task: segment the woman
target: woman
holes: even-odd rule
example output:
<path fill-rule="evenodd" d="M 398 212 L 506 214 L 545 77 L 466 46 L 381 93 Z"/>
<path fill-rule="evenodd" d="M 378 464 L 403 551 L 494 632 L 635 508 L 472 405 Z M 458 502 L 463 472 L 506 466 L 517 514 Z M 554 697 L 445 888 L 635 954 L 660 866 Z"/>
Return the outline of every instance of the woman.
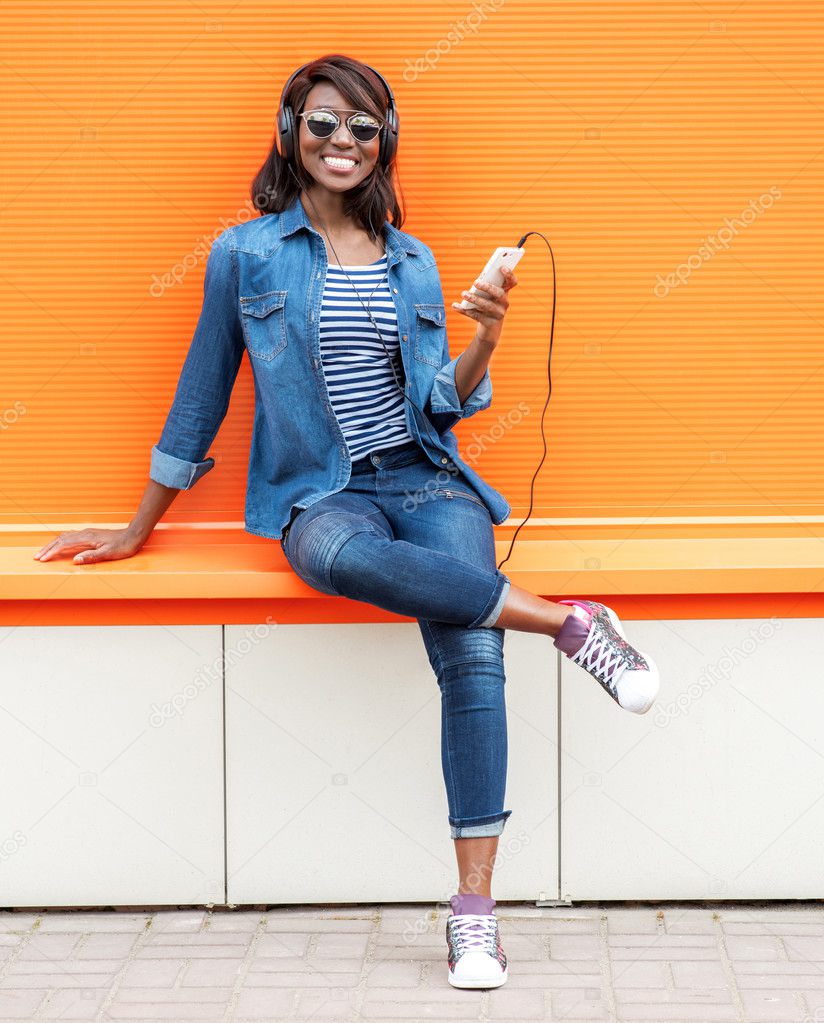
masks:
<path fill-rule="evenodd" d="M 442 695 L 442 765 L 460 881 L 446 926 L 449 982 L 458 987 L 494 987 L 506 982 L 507 972 L 491 895 L 492 862 L 510 810 L 504 810 L 507 756 L 503 642 L 506 628 L 552 636 L 556 647 L 590 672 L 622 708 L 644 714 L 659 689 L 655 664 L 626 641 L 614 611 L 589 600 L 548 601 L 516 586 L 496 567 L 493 530 L 511 511 L 505 499 L 460 458 L 452 426 L 492 403 L 488 363 L 498 344 L 516 275 L 507 271 L 503 289 L 483 284 L 467 310 L 453 307 L 476 324 L 475 337 L 459 358 L 450 359 L 439 275 L 431 249 L 399 228 L 403 218 L 390 180 L 397 138 L 397 114 L 390 88 L 373 68 L 341 55 L 328 55 L 297 70 L 283 88 L 275 144 L 252 185 L 253 199 L 262 217 L 224 231 L 211 248 L 206 270 L 202 310 L 163 432 L 152 452 L 149 484 L 134 519 L 126 530 L 84 530 L 62 535 L 35 555 L 42 561 L 74 550 L 77 565 L 128 557 L 137 552 L 180 489 L 188 489 L 215 464 L 206 454 L 224 416 L 243 353 L 247 351 L 254 377 L 256 401 L 245 510 L 246 531 L 278 539 L 290 567 L 312 587 L 416 618 Z"/>

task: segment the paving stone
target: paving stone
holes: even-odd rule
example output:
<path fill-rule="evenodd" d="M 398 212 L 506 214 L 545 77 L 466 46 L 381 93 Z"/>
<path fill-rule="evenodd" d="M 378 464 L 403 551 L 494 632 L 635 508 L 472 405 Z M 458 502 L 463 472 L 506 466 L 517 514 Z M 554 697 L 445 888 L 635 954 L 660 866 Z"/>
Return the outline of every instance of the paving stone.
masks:
<path fill-rule="evenodd" d="M 613 962 L 635 961 L 641 959 L 648 961 L 708 960 L 717 961 L 719 953 L 715 945 L 704 947 L 674 947 L 661 943 L 656 942 L 644 948 L 629 947 L 618 947 L 610 949 L 610 957 Z"/>
<path fill-rule="evenodd" d="M 182 988 L 205 986 L 232 987 L 243 969 L 244 959 L 241 955 L 236 958 L 220 959 L 196 960 L 188 965 L 183 973 L 181 984 Z"/>
<path fill-rule="evenodd" d="M 780 945 L 777 937 L 766 935 L 728 936 L 724 939 L 728 955 L 731 960 L 761 960 L 782 958 Z M 822 952 L 824 952 L 824 941 L 822 941 Z"/>
<path fill-rule="evenodd" d="M 100 988 L 108 991 L 115 981 L 116 973 L 112 971 L 100 974 L 94 973 L 75 974 L 67 970 L 55 969 L 50 973 L 36 972 L 38 973 L 8 975 L 0 981 L 0 991 L 10 992 L 16 990 L 45 989 L 51 990 L 60 987 L 82 989 Z"/>
<path fill-rule="evenodd" d="M 613 910 L 608 913 L 608 933 L 623 934 L 643 934 L 654 935 L 659 932 L 657 910 L 631 910 L 627 911 Z"/>
<path fill-rule="evenodd" d="M 780 924 L 796 922 L 811 922 L 816 921 L 824 923 L 824 905 L 809 905 L 809 908 L 790 909 L 770 907 L 735 908 L 718 910 L 719 915 L 724 923 L 735 921 L 758 921 L 771 924 Z"/>
<path fill-rule="evenodd" d="M 205 944 L 196 940 L 199 936 L 191 935 L 188 943 L 182 940 L 178 943 L 173 945 L 157 944 L 147 944 L 140 947 L 135 954 L 135 959 L 169 959 L 194 958 L 217 959 L 230 958 L 238 952 L 238 947 L 230 944 L 221 945 Z"/>
<path fill-rule="evenodd" d="M 0 990 L 0 1018 L 15 1017 L 30 1019 L 48 994 L 48 989 L 23 989 L 14 991 Z"/>
<path fill-rule="evenodd" d="M 250 932 L 238 931 L 222 931 L 214 932 L 208 930 L 190 934 L 185 940 L 187 944 L 203 947 L 215 945 L 248 947 L 254 935 Z M 179 932 L 162 932 L 154 934 L 148 934 L 146 942 L 147 946 L 179 945 L 181 941 L 181 936 Z"/>
<path fill-rule="evenodd" d="M 788 992 L 777 990 L 771 991 L 745 992 L 741 995 L 746 1017 L 748 1023 L 760 1023 L 760 1021 L 803 1021 L 808 1014 L 800 1002 L 800 998 Z"/>
<path fill-rule="evenodd" d="M 723 933 L 733 935 L 762 934 L 779 934 L 783 936 L 790 936 L 795 935 L 807 937 L 816 937 L 824 939 L 824 921 L 817 922 L 803 921 L 782 922 L 744 921 L 734 921 L 730 922 L 721 922 Z"/>
<path fill-rule="evenodd" d="M 360 961 L 356 961 L 351 958 L 339 959 L 295 956 L 290 957 L 257 958 L 252 960 L 249 969 L 249 973 L 298 973 L 303 972 L 315 974 L 321 973 L 332 976 L 338 973 L 352 973 L 360 970 Z"/>
<path fill-rule="evenodd" d="M 207 915 L 205 911 L 175 911 L 159 911 L 152 916 L 151 933 L 168 932 L 191 934 L 199 931 L 203 928 Z"/>
<path fill-rule="evenodd" d="M 207 918 L 207 933 L 240 932 L 254 934 L 266 916 L 260 912 L 250 912 L 236 911 L 230 912 L 214 911 Z"/>
<path fill-rule="evenodd" d="M 421 967 L 418 962 L 387 961 L 377 961 L 368 968 L 366 982 L 368 987 L 416 987 L 420 985 Z"/>
<path fill-rule="evenodd" d="M 355 1019 L 358 999 L 358 994 L 356 990 L 347 991 L 337 988 L 320 989 L 308 991 L 300 991 L 298 1005 L 294 1019 L 298 1021 L 333 1020 L 338 1023 Z"/>
<path fill-rule="evenodd" d="M 67 932 L 72 933 L 91 933 L 106 932 L 110 933 L 125 932 L 136 934 L 144 931 L 152 917 L 150 913 L 135 914 L 104 912 L 59 912 L 51 911 L 43 914 L 37 933 Z"/>
<path fill-rule="evenodd" d="M 550 939 L 550 957 L 561 959 L 597 959 L 601 954 L 603 948 L 600 937 L 592 935 L 572 935 L 553 935 Z"/>
<path fill-rule="evenodd" d="M 488 1018 L 494 1020 L 538 1021 L 550 1018 L 546 1006 L 546 997 L 544 991 L 527 989 L 507 990 L 508 981 L 501 990 L 490 990 Z"/>
<path fill-rule="evenodd" d="M 675 948 L 714 948 L 718 945 L 715 935 L 699 934 L 676 934 L 662 933 L 657 935 L 625 934 L 608 934 L 608 943 L 611 948 L 623 947 L 641 949 L 656 947 Z"/>
<path fill-rule="evenodd" d="M 185 963 L 183 958 L 165 960 L 155 959 L 130 962 L 119 982 L 119 987 L 141 987 L 172 988 Z"/>
<path fill-rule="evenodd" d="M 266 931 L 271 932 L 285 931 L 291 933 L 301 932 L 343 934 L 369 933 L 376 927 L 377 916 L 373 919 L 367 918 L 346 918 L 316 917 L 305 914 L 271 913 L 266 913 Z"/>
<path fill-rule="evenodd" d="M 0 911 L 0 932 L 22 934 L 30 931 L 42 914 L 20 912 Z"/>
<path fill-rule="evenodd" d="M 648 1021 L 655 1023 L 691 1023 L 691 1021 L 702 1021 L 702 1023 L 734 1023 L 739 1020 L 738 1008 L 733 1005 L 728 1006 L 684 1004 L 672 1002 L 666 1005 L 658 1004 L 622 1004 L 620 1011 L 621 1023 L 640 1023 Z M 754 1023 L 751 1019 L 747 1023 Z"/>
<path fill-rule="evenodd" d="M 43 934 L 35 933 L 30 937 L 19 951 L 18 960 L 34 960 L 41 961 L 67 958 L 79 943 L 81 939 L 81 933 L 67 933 Z"/>
<path fill-rule="evenodd" d="M 659 961 L 641 961 L 613 963 L 611 969 L 612 984 L 614 988 L 662 988 L 666 986 L 666 964 Z"/>
<path fill-rule="evenodd" d="M 335 958 L 346 957 L 363 958 L 369 939 L 369 934 L 340 934 L 326 933 L 317 937 L 313 954 L 317 957 L 330 957 Z"/>
<path fill-rule="evenodd" d="M 408 991 L 399 993 L 391 989 L 372 989 L 367 991 L 360 1010 L 363 1019 L 382 1020 L 414 1019 L 419 1020 L 426 1019 L 437 1014 L 453 1019 L 476 1019 L 479 1013 L 482 994 L 478 991 L 456 989 L 449 986 L 448 981 L 444 978 L 444 988 L 436 992 L 429 991 L 427 999 L 410 999 Z"/>
<path fill-rule="evenodd" d="M 79 1020 L 93 1020 L 98 1013 L 107 996 L 107 990 L 96 990 L 89 988 L 80 989 L 58 989 L 52 991 L 40 1014 L 42 1019 Z"/>
<path fill-rule="evenodd" d="M 824 937 L 804 937 L 796 935 L 785 937 L 783 943 L 790 961 L 824 962 Z"/>
<path fill-rule="evenodd" d="M 726 990 L 729 988 L 729 982 L 720 962 L 703 961 L 697 962 L 685 962 L 672 962 L 671 967 L 676 988 L 718 988 Z"/>
<path fill-rule="evenodd" d="M 358 963 L 357 972 L 345 973 L 339 972 L 329 973 L 319 969 L 308 969 L 290 972 L 267 973 L 250 971 L 246 976 L 243 987 L 292 988 L 315 988 L 332 986 L 349 988 L 358 986 L 360 978 L 360 969 Z"/>
<path fill-rule="evenodd" d="M 101 959 L 106 960 L 127 958 L 139 939 L 139 934 L 129 933 L 106 932 L 87 934 L 82 942 L 75 951 L 75 957 L 79 959 Z"/>
<path fill-rule="evenodd" d="M 704 1005 L 717 1006 L 727 1006 L 733 1003 L 732 993 L 727 989 L 680 989 L 674 990 L 645 988 L 647 989 L 623 989 L 615 991 L 615 999 L 618 1006 L 641 1003 L 664 1005 L 676 1004 L 686 1006 Z"/>
<path fill-rule="evenodd" d="M 691 910 L 681 911 L 677 910 L 667 910 L 664 914 L 665 931 L 669 934 L 704 934 L 717 935 L 719 924 L 714 918 L 712 912 L 701 910 Z"/>
<path fill-rule="evenodd" d="M 263 933 L 256 940 L 254 952 L 255 956 L 268 957 L 289 957 L 303 955 L 307 952 L 312 935 L 308 934 L 290 934 L 286 933 L 270 934 Z"/>
<path fill-rule="evenodd" d="M 552 1018 L 567 1021 L 594 1020 L 606 1020 L 610 1018 L 606 1003 L 601 996 L 601 992 L 597 989 L 572 989 L 560 992 L 551 992 Z"/>
<path fill-rule="evenodd" d="M 214 1003 L 225 1005 L 228 1001 L 232 993 L 232 988 L 228 986 L 212 986 L 201 986 L 196 989 L 184 989 L 178 988 L 159 990 L 153 987 L 120 989 L 116 993 L 115 1002 L 130 1003 L 171 1003 L 178 1004 L 201 1003 Z"/>

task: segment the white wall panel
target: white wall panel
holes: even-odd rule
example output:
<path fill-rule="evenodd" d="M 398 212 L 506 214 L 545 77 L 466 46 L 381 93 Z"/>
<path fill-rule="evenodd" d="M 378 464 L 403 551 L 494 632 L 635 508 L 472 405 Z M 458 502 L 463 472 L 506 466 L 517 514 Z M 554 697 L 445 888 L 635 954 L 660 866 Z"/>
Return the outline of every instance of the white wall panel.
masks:
<path fill-rule="evenodd" d="M 821 838 L 824 833 L 824 689 L 820 676 L 821 621 L 812 619 L 728 619 L 625 622 L 628 639 L 654 656 L 663 677 L 660 699 L 647 715 L 637 716 L 621 710 L 586 672 L 564 658 L 562 666 L 562 859 L 563 897 L 571 899 L 750 899 L 821 898 L 824 894 Z"/>
<path fill-rule="evenodd" d="M 440 693 L 416 623 L 278 625 L 235 658 L 252 626 L 227 626 L 227 721 L 228 889 L 230 902 L 308 902 L 441 901 L 453 893 L 457 874 L 440 761 Z M 550 640 L 543 637 L 508 632 L 505 639 L 509 738 L 509 779 L 505 808 L 514 810 L 501 837 L 493 893 L 499 899 L 553 898 L 557 890 L 557 776 L 556 655 Z"/>
<path fill-rule="evenodd" d="M 0 906 L 49 906 L 220 903 L 224 900 L 222 738 L 221 626 L 25 627 L 0 629 L 0 750 L 4 782 L 0 814 Z"/>

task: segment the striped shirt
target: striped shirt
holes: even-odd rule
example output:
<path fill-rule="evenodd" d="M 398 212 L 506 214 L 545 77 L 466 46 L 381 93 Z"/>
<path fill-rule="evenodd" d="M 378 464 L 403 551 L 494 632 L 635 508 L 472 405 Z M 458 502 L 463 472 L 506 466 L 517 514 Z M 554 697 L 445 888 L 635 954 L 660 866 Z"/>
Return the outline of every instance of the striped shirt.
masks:
<path fill-rule="evenodd" d="M 324 374 L 332 406 L 345 438 L 353 461 L 375 449 L 398 446 L 413 440 L 407 429 L 405 417 L 405 399 L 396 382 L 386 352 L 393 360 L 401 388 L 405 385 L 404 370 L 400 354 L 396 314 L 386 276 L 387 260 L 386 255 L 370 265 L 328 265 L 320 318 L 320 348 Z M 363 306 L 369 308 L 383 338 L 383 344 Z"/>

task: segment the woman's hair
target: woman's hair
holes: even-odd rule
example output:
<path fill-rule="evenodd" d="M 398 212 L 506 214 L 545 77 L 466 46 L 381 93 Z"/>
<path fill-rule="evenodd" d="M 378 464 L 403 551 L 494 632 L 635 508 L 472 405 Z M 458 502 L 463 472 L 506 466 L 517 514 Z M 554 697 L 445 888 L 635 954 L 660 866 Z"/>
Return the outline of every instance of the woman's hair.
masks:
<path fill-rule="evenodd" d="M 290 103 L 294 112 L 297 132 L 302 120 L 298 115 L 302 112 L 308 93 L 318 81 L 327 80 L 344 96 L 353 109 L 364 110 L 384 120 L 388 106 L 388 96 L 381 80 L 361 61 L 338 54 L 330 54 L 312 61 L 292 82 L 284 98 L 284 104 Z M 353 217 L 375 238 L 381 231 L 388 212 L 395 227 L 400 228 L 405 220 L 391 180 L 396 162 L 394 158 L 386 170 L 378 160 L 369 177 L 343 194 L 343 215 Z M 270 152 L 254 179 L 251 188 L 252 203 L 263 214 L 280 212 L 287 208 L 303 189 L 310 187 L 316 181 L 301 164 L 299 140 L 297 134 L 294 140 L 296 179 L 279 153 L 274 138 Z"/>

